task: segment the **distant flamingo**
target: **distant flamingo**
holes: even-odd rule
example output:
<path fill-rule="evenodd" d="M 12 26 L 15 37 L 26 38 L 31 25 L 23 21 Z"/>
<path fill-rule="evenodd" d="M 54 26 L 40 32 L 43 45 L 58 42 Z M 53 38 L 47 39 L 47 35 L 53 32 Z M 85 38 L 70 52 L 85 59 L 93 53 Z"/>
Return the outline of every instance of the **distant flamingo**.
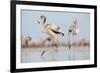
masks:
<path fill-rule="evenodd" d="M 29 42 L 30 42 L 32 38 L 29 36 L 27 36 L 26 45 L 29 46 Z"/>
<path fill-rule="evenodd" d="M 38 23 L 41 24 L 41 31 L 48 34 L 50 36 L 45 40 L 51 41 L 53 47 L 54 46 L 57 48 L 58 47 L 57 42 L 58 44 L 58 38 L 57 34 L 60 35 L 60 33 L 63 37 L 64 35 L 65 34 L 61 31 L 60 27 L 54 24 L 46 24 L 46 16 L 42 15 L 43 16 L 40 16 Z M 45 52 L 45 50 L 44 50 L 41 55 L 42 56 Z"/>
<path fill-rule="evenodd" d="M 29 42 L 30 42 L 32 38 L 29 36 L 23 36 L 21 37 L 22 47 L 29 47 Z"/>

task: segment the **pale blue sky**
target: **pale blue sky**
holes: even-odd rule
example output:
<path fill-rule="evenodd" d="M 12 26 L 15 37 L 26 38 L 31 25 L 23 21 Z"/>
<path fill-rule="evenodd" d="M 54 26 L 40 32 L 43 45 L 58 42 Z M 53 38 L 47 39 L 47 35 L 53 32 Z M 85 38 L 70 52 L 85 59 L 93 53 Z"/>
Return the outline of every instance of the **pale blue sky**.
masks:
<path fill-rule="evenodd" d="M 22 10 L 21 13 L 22 15 L 21 28 L 22 31 L 21 32 L 22 35 L 26 36 L 30 36 L 34 39 L 40 39 L 42 36 L 43 38 L 47 37 L 47 34 L 44 33 L 40 31 L 40 24 L 38 24 L 38 18 L 42 15 L 46 16 L 47 18 L 47 19 L 46 23 L 48 24 L 52 24 L 52 23 L 57 25 L 60 26 L 60 27 L 64 33 L 65 34 L 64 37 L 63 36 L 61 40 L 65 41 L 63 40 L 68 39 L 68 34 L 67 34 L 69 27 L 69 26 L 73 24 L 73 19 L 75 15 L 77 17 L 77 21 L 80 31 L 79 35 L 77 36 L 78 38 L 83 37 L 85 37 L 89 39 L 90 37 L 90 14 L 88 13 L 83 13 L 67 12 L 61 12 L 47 11 L 43 11 L 27 10 Z"/>

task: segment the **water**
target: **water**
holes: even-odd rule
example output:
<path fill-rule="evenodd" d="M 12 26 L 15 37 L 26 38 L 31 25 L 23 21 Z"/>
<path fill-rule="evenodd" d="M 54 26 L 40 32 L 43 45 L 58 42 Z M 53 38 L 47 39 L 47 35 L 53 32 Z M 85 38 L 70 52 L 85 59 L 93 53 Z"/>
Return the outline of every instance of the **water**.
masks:
<path fill-rule="evenodd" d="M 73 47 L 70 49 L 67 47 L 68 48 L 64 47 L 60 47 L 56 50 L 57 49 L 47 48 L 22 48 L 21 55 L 21 62 L 24 63 L 30 63 L 34 62 L 32 63 L 37 62 L 42 62 L 57 61 L 63 61 L 78 60 L 89 60 L 90 58 L 90 49 L 88 48 L 77 48 Z M 44 49 L 45 51 L 45 52 L 43 56 L 41 56 L 41 54 Z"/>

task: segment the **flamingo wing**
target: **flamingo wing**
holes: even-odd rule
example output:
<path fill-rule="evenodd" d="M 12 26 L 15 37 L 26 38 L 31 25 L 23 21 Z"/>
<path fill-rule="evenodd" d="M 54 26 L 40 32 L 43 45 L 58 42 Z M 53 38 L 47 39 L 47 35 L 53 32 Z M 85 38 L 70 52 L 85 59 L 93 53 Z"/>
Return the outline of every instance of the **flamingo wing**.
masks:
<path fill-rule="evenodd" d="M 55 31 L 57 31 L 61 28 L 60 27 L 54 24 L 47 24 L 46 27 L 51 29 Z"/>
<path fill-rule="evenodd" d="M 53 33 L 58 34 L 62 34 L 64 37 L 64 34 L 60 28 L 60 27 L 54 24 L 48 24 L 46 25 L 47 29 L 50 29 Z"/>

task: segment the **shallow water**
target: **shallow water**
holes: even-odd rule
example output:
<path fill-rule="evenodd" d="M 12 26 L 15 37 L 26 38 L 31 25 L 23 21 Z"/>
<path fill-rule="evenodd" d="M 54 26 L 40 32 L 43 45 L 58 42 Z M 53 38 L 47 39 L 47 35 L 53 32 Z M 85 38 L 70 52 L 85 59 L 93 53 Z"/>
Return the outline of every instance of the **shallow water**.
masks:
<path fill-rule="evenodd" d="M 88 48 L 78 48 L 72 47 L 70 50 L 67 46 L 67 48 L 63 47 L 59 47 L 56 51 L 56 49 L 48 48 L 22 48 L 21 55 L 21 62 L 24 63 L 40 62 L 57 61 L 63 61 L 78 60 L 86 60 L 90 59 L 90 49 Z M 43 56 L 41 56 L 41 54 L 44 49 L 45 51 L 45 52 Z"/>

